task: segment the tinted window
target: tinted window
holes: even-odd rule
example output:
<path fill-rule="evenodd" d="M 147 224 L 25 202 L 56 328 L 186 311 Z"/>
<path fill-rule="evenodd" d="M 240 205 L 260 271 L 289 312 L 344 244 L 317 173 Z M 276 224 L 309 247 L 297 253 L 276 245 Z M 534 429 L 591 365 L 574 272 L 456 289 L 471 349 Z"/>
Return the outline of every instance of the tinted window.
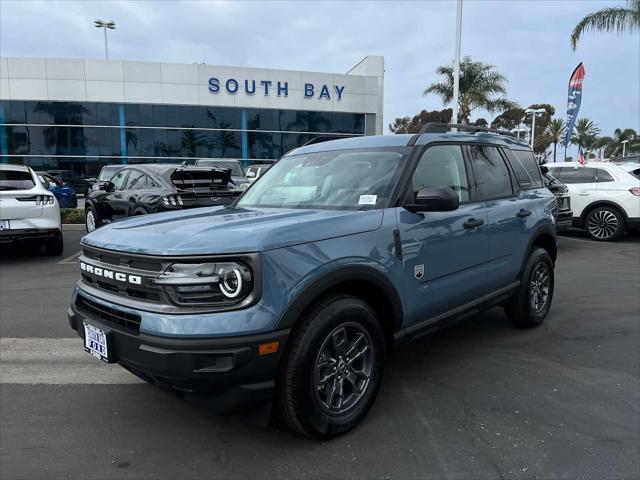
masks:
<path fill-rule="evenodd" d="M 509 170 L 497 148 L 477 145 L 473 145 L 469 147 L 471 158 L 473 162 L 479 200 L 488 200 L 512 196 L 513 192 Z"/>
<path fill-rule="evenodd" d="M 525 189 L 530 188 L 539 188 L 543 186 L 539 165 L 531 151 L 523 150 L 512 150 L 511 152 L 516 161 L 510 162 L 513 168 L 521 188 Z"/>
<path fill-rule="evenodd" d="M 577 167 L 563 167 L 559 169 L 558 175 L 555 175 L 557 169 L 553 169 L 554 174 L 563 184 L 572 184 L 595 183 L 595 169 L 576 166 Z"/>
<path fill-rule="evenodd" d="M 13 190 L 30 189 L 34 187 L 35 185 L 34 181 L 30 173 L 26 171 L 16 171 L 6 170 L 4 171 L 0 171 L 0 190 Z"/>
<path fill-rule="evenodd" d="M 469 188 L 461 147 L 456 145 L 443 145 L 429 148 L 426 150 L 416 168 L 412 180 L 414 197 L 420 189 L 427 187 L 444 186 L 448 186 L 454 189 L 458 194 L 460 198 L 460 202 L 469 202 Z"/>
<path fill-rule="evenodd" d="M 145 178 L 145 174 L 138 170 L 132 170 L 128 178 L 127 183 L 126 189 L 140 189 L 145 187 L 146 182 Z"/>
<path fill-rule="evenodd" d="M 597 179 L 598 183 L 607 182 L 612 182 L 616 180 L 612 177 L 610 173 L 603 169 L 596 169 L 597 175 Z"/>
<path fill-rule="evenodd" d="M 124 169 L 116 174 L 111 180 L 111 182 L 115 187 L 117 190 L 121 190 L 124 184 L 126 178 L 129 171 L 128 169 Z"/>

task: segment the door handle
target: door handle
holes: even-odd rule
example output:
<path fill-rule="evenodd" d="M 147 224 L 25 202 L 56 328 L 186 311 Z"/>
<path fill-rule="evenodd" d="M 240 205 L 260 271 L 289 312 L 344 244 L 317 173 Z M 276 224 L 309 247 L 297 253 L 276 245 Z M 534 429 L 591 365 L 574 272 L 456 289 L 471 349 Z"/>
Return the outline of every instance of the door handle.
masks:
<path fill-rule="evenodd" d="M 589 192 L 583 191 L 578 194 L 581 196 L 588 196 L 589 194 Z"/>
<path fill-rule="evenodd" d="M 470 229 L 478 227 L 484 224 L 484 219 L 479 219 L 471 218 L 462 224 L 465 229 Z"/>
<path fill-rule="evenodd" d="M 528 209 L 522 209 L 515 215 L 520 218 L 525 218 L 531 215 L 532 213 L 532 211 Z"/>

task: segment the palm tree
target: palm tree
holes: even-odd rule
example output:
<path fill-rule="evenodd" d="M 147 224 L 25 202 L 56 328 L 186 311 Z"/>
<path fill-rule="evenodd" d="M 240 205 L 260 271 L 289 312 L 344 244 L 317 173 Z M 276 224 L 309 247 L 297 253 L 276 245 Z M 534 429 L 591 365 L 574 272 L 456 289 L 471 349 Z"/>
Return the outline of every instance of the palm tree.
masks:
<path fill-rule="evenodd" d="M 628 153 L 637 149 L 640 147 L 640 139 L 634 129 L 628 128 L 623 130 L 618 128 L 614 132 L 614 136 L 611 143 L 609 152 L 611 156 L 621 156 L 623 152 Z M 623 142 L 626 141 L 626 147 L 623 149 Z"/>
<path fill-rule="evenodd" d="M 640 0 L 627 0 L 627 7 L 615 7 L 607 8 L 597 11 L 586 16 L 576 25 L 571 35 L 571 45 L 573 50 L 576 50 L 577 43 L 583 33 L 592 30 L 608 32 L 614 31 L 619 34 L 629 31 L 632 32 L 640 27 Z"/>
<path fill-rule="evenodd" d="M 565 136 L 566 132 L 566 126 L 564 120 L 560 119 L 551 119 L 544 133 L 550 143 L 551 142 L 553 145 L 553 162 L 556 163 L 556 154 L 557 144 L 563 140 Z"/>
<path fill-rule="evenodd" d="M 595 145 L 595 140 L 600 131 L 599 127 L 592 121 L 587 118 L 579 118 L 576 123 L 575 128 L 575 132 L 570 142 L 578 146 L 579 151 L 585 148 L 593 148 Z"/>
<path fill-rule="evenodd" d="M 459 110 L 458 119 L 452 120 L 467 124 L 473 110 L 480 108 L 492 113 L 498 110 L 502 111 L 517 107 L 516 103 L 505 98 L 507 81 L 505 76 L 495 71 L 495 66 L 480 62 L 472 61 L 471 57 L 463 57 L 460 67 L 459 94 Z M 453 66 L 445 65 L 437 67 L 436 72 L 444 77 L 442 82 L 430 84 L 424 91 L 424 95 L 433 94 L 439 95 L 445 105 L 451 102 L 453 98 L 454 70 Z"/>

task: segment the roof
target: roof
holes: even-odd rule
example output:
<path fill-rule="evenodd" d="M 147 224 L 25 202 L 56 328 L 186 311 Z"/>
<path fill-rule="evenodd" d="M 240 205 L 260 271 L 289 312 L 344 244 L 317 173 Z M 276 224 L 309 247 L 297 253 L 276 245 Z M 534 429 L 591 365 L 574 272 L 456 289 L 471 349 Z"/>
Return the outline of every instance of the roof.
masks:
<path fill-rule="evenodd" d="M 289 152 L 286 156 L 338 150 L 366 148 L 401 147 L 410 145 L 410 141 L 415 138 L 416 134 L 396 134 L 392 135 L 362 136 L 322 142 L 297 148 Z M 509 136 L 483 132 L 472 133 L 462 132 L 449 132 L 445 133 L 428 133 L 420 134 L 415 141 L 415 145 L 425 145 L 432 142 L 449 141 L 484 143 L 505 146 L 509 148 L 530 150 L 529 144 L 524 140 Z"/>
<path fill-rule="evenodd" d="M 28 167 L 23 165 L 7 164 L 0 164 L 0 170 L 9 171 L 29 171 Z"/>

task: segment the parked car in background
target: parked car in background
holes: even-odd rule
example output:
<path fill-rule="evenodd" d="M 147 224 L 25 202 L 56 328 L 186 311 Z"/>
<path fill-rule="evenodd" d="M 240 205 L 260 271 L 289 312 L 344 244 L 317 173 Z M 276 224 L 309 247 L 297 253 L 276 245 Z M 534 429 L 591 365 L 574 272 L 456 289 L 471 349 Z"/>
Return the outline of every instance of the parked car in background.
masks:
<path fill-rule="evenodd" d="M 76 192 L 71 186 L 65 185 L 59 180 L 45 172 L 37 172 L 37 176 L 41 182 L 48 190 L 54 194 L 59 204 L 60 208 L 77 208 L 78 203 L 77 200 Z"/>
<path fill-rule="evenodd" d="M 123 219 L 128 217 L 179 209 L 230 204 L 243 192 L 232 183 L 229 170 L 213 167 L 184 166 L 173 164 L 140 164 L 121 167 L 110 181 L 101 184 L 99 189 L 91 192 L 85 202 L 86 229 L 89 233 L 104 224 Z"/>
<path fill-rule="evenodd" d="M 98 178 L 97 176 L 96 181 L 92 186 L 92 190 L 98 190 L 101 184 L 103 184 L 109 181 L 115 175 L 117 171 L 126 166 L 122 164 L 115 164 L 103 166 L 99 173 Z"/>
<path fill-rule="evenodd" d="M 626 230 L 635 230 L 640 229 L 640 180 L 624 167 L 614 162 L 588 162 L 585 166 L 572 162 L 566 163 L 554 163 L 546 165 L 552 175 L 568 187 L 573 211 L 573 226 L 585 229 L 587 233 L 592 239 L 600 241 L 612 241 L 621 237 Z"/>
<path fill-rule="evenodd" d="M 87 196 L 91 188 L 91 183 L 85 179 L 81 177 L 75 172 L 71 170 L 48 170 L 47 173 L 62 181 L 64 185 L 69 185 L 75 190 L 77 194 L 81 194 Z"/>
<path fill-rule="evenodd" d="M 27 166 L 19 165 L 0 164 L 0 244 L 21 241 L 31 241 L 45 246 L 47 253 L 54 255 L 60 255 L 63 251 L 63 239 L 61 229 L 61 220 L 58 202 L 55 197 L 40 181 L 33 170 Z"/>
<path fill-rule="evenodd" d="M 247 177 L 250 182 L 254 182 L 256 180 L 268 170 L 273 164 L 252 164 L 247 169 Z"/>
<path fill-rule="evenodd" d="M 196 161 L 196 165 L 201 166 L 213 167 L 226 168 L 231 170 L 231 178 L 235 185 L 242 190 L 245 190 L 251 184 L 250 180 L 246 176 L 244 168 L 239 160 L 225 159 L 202 159 Z"/>
<path fill-rule="evenodd" d="M 292 429 L 315 438 L 330 438 L 352 429 L 366 416 L 380 388 L 387 355 L 393 348 L 493 306 L 502 306 L 513 325 L 530 329 L 543 323 L 552 305 L 556 254 L 555 197 L 543 184 L 538 165 L 526 141 L 468 126 L 473 132 L 430 132 L 425 133 L 351 138 L 299 147 L 284 156 L 230 208 L 209 208 L 138 218 L 107 226 L 83 237 L 78 282 L 68 309 L 69 324 L 83 340 L 83 349 L 103 362 L 118 363 L 141 378 L 185 396 L 204 398 L 209 407 L 227 412 L 274 399 L 274 408 Z"/>
<path fill-rule="evenodd" d="M 558 205 L 558 209 L 556 217 L 556 228 L 558 231 L 565 230 L 572 226 L 573 217 L 573 213 L 571 209 L 571 202 L 568 187 L 560 182 L 550 174 L 546 166 L 541 166 L 541 172 L 545 186 L 555 195 Z"/>

